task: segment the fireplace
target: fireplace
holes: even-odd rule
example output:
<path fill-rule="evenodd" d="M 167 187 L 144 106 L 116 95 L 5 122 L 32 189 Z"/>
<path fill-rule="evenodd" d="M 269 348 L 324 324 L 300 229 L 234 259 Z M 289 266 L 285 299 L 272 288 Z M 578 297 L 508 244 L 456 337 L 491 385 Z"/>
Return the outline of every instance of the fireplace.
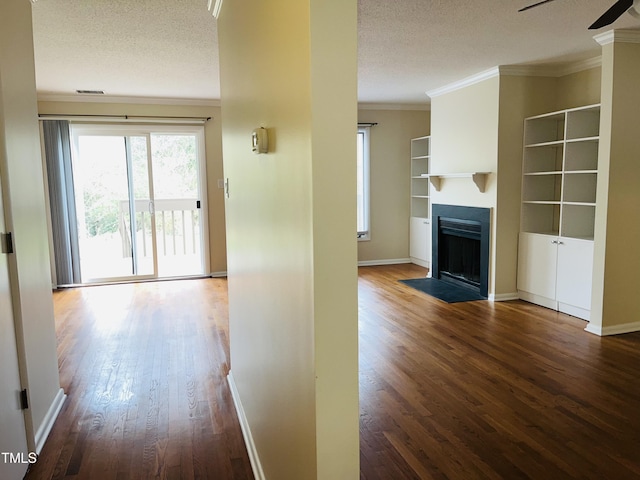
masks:
<path fill-rule="evenodd" d="M 490 209 L 482 208 L 434 204 L 432 208 L 432 232 L 433 238 L 432 277 L 470 288 L 487 298 L 488 292 L 488 286 L 490 223 Z"/>

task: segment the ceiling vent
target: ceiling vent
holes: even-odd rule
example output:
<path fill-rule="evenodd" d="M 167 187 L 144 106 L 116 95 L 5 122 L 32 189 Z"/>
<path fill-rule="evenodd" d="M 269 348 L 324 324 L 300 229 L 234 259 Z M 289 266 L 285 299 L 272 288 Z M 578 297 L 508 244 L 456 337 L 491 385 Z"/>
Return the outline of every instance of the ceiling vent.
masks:
<path fill-rule="evenodd" d="M 80 90 L 76 90 L 76 93 L 84 95 L 104 95 L 104 91 L 100 90 L 82 90 L 78 89 Z"/>

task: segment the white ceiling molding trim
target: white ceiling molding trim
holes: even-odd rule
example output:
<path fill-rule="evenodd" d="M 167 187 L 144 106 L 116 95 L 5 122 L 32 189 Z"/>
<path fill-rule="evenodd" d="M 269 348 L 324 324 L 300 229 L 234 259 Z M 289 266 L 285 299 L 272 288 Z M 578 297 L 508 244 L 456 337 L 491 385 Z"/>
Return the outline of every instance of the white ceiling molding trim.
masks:
<path fill-rule="evenodd" d="M 378 103 L 365 102 L 361 103 L 358 103 L 358 110 L 390 110 L 421 111 L 430 111 L 430 103 L 419 104 L 415 103 L 411 104 L 385 103 Z"/>
<path fill-rule="evenodd" d="M 598 56 L 592 58 L 576 62 L 570 63 L 564 66 L 559 68 L 558 72 L 558 76 L 564 76 L 576 73 L 583 71 L 601 67 L 602 63 L 602 56 Z"/>
<path fill-rule="evenodd" d="M 627 43 L 640 43 L 640 30 L 621 29 L 619 30 L 611 30 L 595 36 L 593 37 L 596 42 L 603 46 L 614 42 Z"/>
<path fill-rule="evenodd" d="M 481 82 L 500 75 L 500 67 L 494 67 L 485 71 L 465 78 L 436 89 L 425 92 L 431 98 L 432 98 L 458 90 Z"/>
<path fill-rule="evenodd" d="M 217 20 L 219 17 L 223 2 L 223 0 L 208 0 L 208 9 Z"/>
<path fill-rule="evenodd" d="M 203 99 L 165 98 L 143 97 L 115 96 L 68 95 L 47 94 L 38 94 L 37 101 L 62 102 L 89 103 L 131 104 L 183 106 L 198 106 L 221 107 L 221 100 Z"/>
<path fill-rule="evenodd" d="M 499 74 L 509 76 L 525 76 L 548 77 L 554 77 L 558 76 L 558 70 L 555 66 L 543 65 L 505 65 L 499 67 Z"/>
<path fill-rule="evenodd" d="M 603 59 L 600 56 L 565 64 L 543 65 L 517 65 L 499 66 L 500 75 L 523 76 L 554 77 L 561 77 L 586 70 L 594 68 L 600 67 Z"/>
<path fill-rule="evenodd" d="M 594 68 L 600 67 L 603 59 L 599 56 L 583 60 L 560 65 L 502 65 L 447 85 L 438 89 L 433 90 L 425 93 L 431 98 L 458 90 L 494 77 L 498 75 L 513 76 L 559 77 L 565 76 Z M 640 31 L 628 30 L 633 34 L 628 36 L 616 36 L 616 40 L 631 38 L 632 42 L 627 43 L 640 43 Z M 601 34 L 604 36 L 614 31 Z"/>

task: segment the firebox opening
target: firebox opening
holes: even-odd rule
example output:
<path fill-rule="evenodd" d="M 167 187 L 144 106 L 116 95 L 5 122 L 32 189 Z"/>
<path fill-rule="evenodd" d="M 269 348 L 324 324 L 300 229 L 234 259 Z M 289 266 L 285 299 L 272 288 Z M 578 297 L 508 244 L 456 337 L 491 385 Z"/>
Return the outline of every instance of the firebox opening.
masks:
<path fill-rule="evenodd" d="M 476 222 L 454 219 L 440 218 L 439 258 L 440 274 L 442 279 L 458 282 L 480 289 L 481 268 L 480 263 L 480 236 L 481 224 Z"/>

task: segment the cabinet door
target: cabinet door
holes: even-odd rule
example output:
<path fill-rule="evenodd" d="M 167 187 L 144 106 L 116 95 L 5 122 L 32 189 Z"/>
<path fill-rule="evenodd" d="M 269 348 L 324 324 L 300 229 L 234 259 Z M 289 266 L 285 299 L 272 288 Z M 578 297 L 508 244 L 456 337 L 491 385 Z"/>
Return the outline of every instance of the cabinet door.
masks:
<path fill-rule="evenodd" d="M 430 235 L 430 223 L 428 219 L 421 217 L 411 217 L 410 222 L 410 257 L 424 262 L 428 262 L 431 256 Z"/>
<path fill-rule="evenodd" d="M 557 282 L 557 301 L 587 310 L 591 309 L 591 298 L 593 267 L 593 241 L 560 237 L 558 247 Z"/>
<path fill-rule="evenodd" d="M 557 242 L 558 238 L 554 236 L 520 232 L 519 243 L 517 289 L 523 291 L 555 300 L 556 292 Z"/>

